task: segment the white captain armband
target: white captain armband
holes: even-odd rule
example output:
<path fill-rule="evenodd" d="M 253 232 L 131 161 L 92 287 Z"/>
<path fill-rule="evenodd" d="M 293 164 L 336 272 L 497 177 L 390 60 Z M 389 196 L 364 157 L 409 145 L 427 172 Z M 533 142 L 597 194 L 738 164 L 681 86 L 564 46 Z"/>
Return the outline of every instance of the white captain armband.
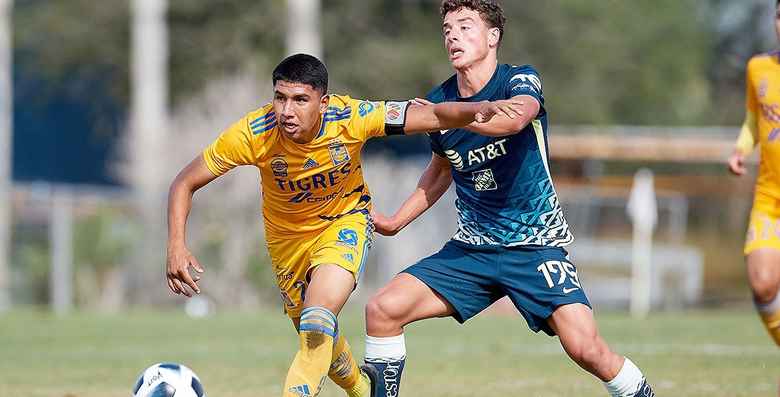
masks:
<path fill-rule="evenodd" d="M 406 119 L 407 110 L 410 104 L 409 101 L 387 101 L 385 104 L 385 134 L 389 136 L 392 135 L 403 135 Z"/>

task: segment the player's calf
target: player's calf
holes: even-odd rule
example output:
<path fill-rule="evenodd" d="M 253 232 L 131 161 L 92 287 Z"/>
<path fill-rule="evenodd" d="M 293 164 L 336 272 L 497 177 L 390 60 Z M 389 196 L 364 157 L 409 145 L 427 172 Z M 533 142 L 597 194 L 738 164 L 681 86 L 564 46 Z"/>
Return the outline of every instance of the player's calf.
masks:
<path fill-rule="evenodd" d="M 392 337 L 376 337 L 366 336 L 366 342 L 365 365 L 361 368 L 369 377 L 371 381 L 371 397 L 399 397 L 401 378 L 405 363 L 406 355 L 404 334 Z"/>
<path fill-rule="evenodd" d="M 299 331 L 300 347 L 288 372 L 283 391 L 283 397 L 310 397 L 318 394 L 323 384 L 330 367 L 334 343 L 337 333 L 337 320 L 335 314 L 323 307 L 310 307 L 303 310 L 300 320 Z"/>
<path fill-rule="evenodd" d="M 350 347 L 343 335 L 338 335 L 333 350 L 330 368 L 328 374 L 331 379 L 345 391 L 348 397 L 368 397 L 370 392 L 370 382 L 368 377 L 359 369 L 351 351 Z"/>
<path fill-rule="evenodd" d="M 777 345 L 780 346 L 780 293 L 776 292 L 774 298 L 767 303 L 759 303 L 759 301 L 755 299 L 755 304 L 762 321 L 764 324 L 768 332 Z"/>
<path fill-rule="evenodd" d="M 639 368 L 628 358 L 624 358 L 623 364 L 617 375 L 611 380 L 604 383 L 611 397 L 655 397 L 654 392 Z"/>

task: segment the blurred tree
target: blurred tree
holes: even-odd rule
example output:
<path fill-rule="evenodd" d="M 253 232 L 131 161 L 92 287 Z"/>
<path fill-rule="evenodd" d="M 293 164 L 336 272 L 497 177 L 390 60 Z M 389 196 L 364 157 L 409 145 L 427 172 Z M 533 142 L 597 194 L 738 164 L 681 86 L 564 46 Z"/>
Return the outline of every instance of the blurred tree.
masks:
<path fill-rule="evenodd" d="M 636 2 L 571 0 L 550 0 L 531 2 L 503 1 L 509 22 L 499 58 L 505 62 L 534 64 L 543 75 L 553 123 L 690 124 L 738 123 L 741 116 L 742 66 L 748 55 L 766 46 L 770 21 L 763 21 L 768 9 L 765 0 L 746 0 L 738 5 L 727 0 L 687 1 L 665 0 Z M 323 7 L 323 28 L 326 62 L 330 67 L 333 90 L 366 97 L 395 98 L 425 94 L 431 87 L 451 74 L 442 45 L 437 0 L 368 0 L 364 1 L 330 0 Z M 127 104 L 129 31 L 127 0 L 53 2 L 41 0 L 22 0 L 14 10 L 17 50 L 22 68 L 32 68 L 47 79 L 49 89 L 66 86 L 87 101 L 95 79 L 110 83 L 108 88 L 122 103 Z M 171 0 L 169 15 L 171 42 L 171 88 L 174 105 L 202 89 L 207 81 L 254 67 L 260 79 L 268 79 L 267 72 L 255 66 L 259 63 L 273 64 L 284 54 L 284 2 L 243 0 Z M 723 113 L 719 104 L 735 105 L 740 111 Z"/>

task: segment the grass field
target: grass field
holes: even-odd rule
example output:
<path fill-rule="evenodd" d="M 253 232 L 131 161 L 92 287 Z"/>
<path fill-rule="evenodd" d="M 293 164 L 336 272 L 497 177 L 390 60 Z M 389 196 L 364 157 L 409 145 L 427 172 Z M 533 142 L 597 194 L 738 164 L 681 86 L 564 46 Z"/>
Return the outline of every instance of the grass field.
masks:
<path fill-rule="evenodd" d="M 276 397 L 298 342 L 288 321 L 279 311 L 250 314 L 222 314 L 206 319 L 191 319 L 179 313 L 132 312 L 118 317 L 83 313 L 61 319 L 42 312 L 21 311 L 0 317 L 0 397 L 129 397 L 134 380 L 143 367 L 158 361 L 174 361 L 190 366 L 199 374 L 210 397 Z M 602 385 L 567 359 L 555 339 L 529 332 L 521 318 L 483 315 L 462 327 L 450 319 L 436 319 L 407 328 L 408 361 L 401 390 L 406 397 L 468 396 L 606 396 Z M 780 375 L 780 353 L 767 337 L 754 313 L 747 309 L 742 312 L 700 312 L 656 315 L 636 323 L 622 314 L 598 314 L 602 333 L 615 349 L 630 356 L 647 373 L 659 396 L 745 397 L 777 396 L 776 383 Z M 342 314 L 342 331 L 347 334 L 358 356 L 362 357 L 362 317 L 357 311 Z M 329 382 L 321 397 L 343 396 L 335 384 Z"/>

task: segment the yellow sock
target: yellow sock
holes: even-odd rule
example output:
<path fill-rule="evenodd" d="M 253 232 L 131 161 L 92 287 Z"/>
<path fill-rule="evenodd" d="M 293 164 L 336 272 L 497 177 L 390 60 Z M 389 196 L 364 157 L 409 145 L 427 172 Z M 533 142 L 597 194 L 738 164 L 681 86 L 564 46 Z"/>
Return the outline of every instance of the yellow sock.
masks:
<path fill-rule="evenodd" d="M 360 397 L 367 396 L 370 392 L 370 384 L 367 378 L 362 376 L 346 338 L 341 335 L 339 335 L 333 349 L 330 368 L 328 375 L 335 383 L 345 390 L 348 397 Z"/>
<path fill-rule="evenodd" d="M 288 372 L 283 391 L 282 397 L 313 397 L 319 394 L 330 366 L 336 332 L 336 316 L 327 309 L 320 307 L 309 307 L 302 312 L 299 329 L 300 347 Z"/>
<path fill-rule="evenodd" d="M 780 347 L 780 310 L 778 310 L 773 313 L 760 312 L 761 319 L 770 335 L 776 344 Z"/>
<path fill-rule="evenodd" d="M 767 304 L 756 304 L 761 319 L 770 335 L 776 344 L 780 347 L 780 291 L 773 301 Z"/>

